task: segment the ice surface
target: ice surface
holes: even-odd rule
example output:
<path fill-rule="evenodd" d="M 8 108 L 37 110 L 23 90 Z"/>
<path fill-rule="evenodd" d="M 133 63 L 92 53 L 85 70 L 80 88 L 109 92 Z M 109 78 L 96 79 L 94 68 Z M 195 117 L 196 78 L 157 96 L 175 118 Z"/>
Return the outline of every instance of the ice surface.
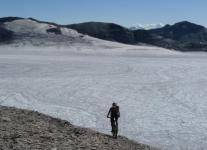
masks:
<path fill-rule="evenodd" d="M 119 126 L 120 134 L 144 143 L 170 150 L 181 150 L 186 149 L 191 150 L 206 149 L 207 145 L 207 61 L 207 53 L 181 53 L 154 47 L 136 46 L 130 46 L 109 42 L 108 44 L 94 41 L 92 47 L 86 47 L 79 45 L 59 49 L 54 47 L 46 48 L 38 48 L 26 47 L 22 48 L 0 47 L 0 105 L 13 106 L 35 110 L 57 117 L 68 120 L 74 124 L 95 129 L 102 132 L 109 133 L 110 129 L 109 121 L 105 116 L 112 102 L 116 102 L 120 105 L 121 115 Z"/>

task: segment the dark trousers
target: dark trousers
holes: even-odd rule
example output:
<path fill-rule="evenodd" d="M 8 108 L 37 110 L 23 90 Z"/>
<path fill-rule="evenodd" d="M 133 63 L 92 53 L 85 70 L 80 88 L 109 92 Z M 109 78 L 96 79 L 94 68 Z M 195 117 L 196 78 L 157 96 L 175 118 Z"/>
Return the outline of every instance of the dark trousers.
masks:
<path fill-rule="evenodd" d="M 117 127 L 117 133 L 118 131 L 118 117 L 111 117 L 111 123 L 112 131 L 114 131 L 114 127 Z"/>

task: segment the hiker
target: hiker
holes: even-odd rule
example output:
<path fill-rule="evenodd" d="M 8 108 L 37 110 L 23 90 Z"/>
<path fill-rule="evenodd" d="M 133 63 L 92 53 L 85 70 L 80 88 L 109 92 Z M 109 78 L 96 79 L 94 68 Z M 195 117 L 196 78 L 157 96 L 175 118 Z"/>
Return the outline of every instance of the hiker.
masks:
<path fill-rule="evenodd" d="M 117 127 L 117 133 L 118 131 L 118 119 L 120 116 L 119 106 L 115 103 L 112 103 L 112 106 L 109 110 L 108 115 L 107 113 L 107 118 L 110 118 L 112 130 L 111 129 L 112 134 L 114 131 L 114 127 Z"/>

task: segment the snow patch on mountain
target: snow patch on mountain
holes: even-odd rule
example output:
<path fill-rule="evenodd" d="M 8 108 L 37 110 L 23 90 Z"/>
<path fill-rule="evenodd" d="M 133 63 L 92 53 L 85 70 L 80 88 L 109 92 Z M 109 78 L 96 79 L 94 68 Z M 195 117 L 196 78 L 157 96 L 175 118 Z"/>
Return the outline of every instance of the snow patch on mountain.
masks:
<path fill-rule="evenodd" d="M 36 22 L 36 21 L 29 19 L 19 19 L 21 20 L 17 20 L 10 22 L 8 22 L 4 23 L 7 29 L 19 34 L 22 33 L 35 33 L 48 34 L 47 29 L 57 28 L 55 29 L 60 28 L 61 32 L 63 35 L 76 37 L 80 35 L 82 35 L 76 31 L 72 29 L 70 29 L 63 27 L 56 26 L 52 24 Z"/>
<path fill-rule="evenodd" d="M 145 29 L 146 30 L 160 28 L 164 27 L 164 24 L 163 23 L 159 23 L 157 24 L 138 24 L 130 27 L 129 29 L 132 30 Z"/>
<path fill-rule="evenodd" d="M 39 23 L 35 21 L 28 19 L 20 19 L 22 20 L 17 20 L 10 22 L 6 22 L 5 24 L 7 29 L 17 33 L 26 33 L 30 32 L 37 33 L 46 33 L 46 30 L 51 28 L 55 28 L 55 26 L 53 25 L 51 25 L 43 23 Z"/>
<path fill-rule="evenodd" d="M 15 37 L 10 44 L 16 47 L 23 46 L 33 45 L 34 46 L 62 46 L 71 46 L 78 43 L 80 44 L 84 44 L 86 45 L 91 42 L 91 40 L 82 34 L 77 32 L 76 30 L 70 29 L 60 25 L 56 25 L 51 23 L 46 23 L 37 21 L 30 19 L 20 19 L 14 21 L 6 22 L 4 23 L 4 27 L 9 30 L 14 32 L 15 36 Z"/>

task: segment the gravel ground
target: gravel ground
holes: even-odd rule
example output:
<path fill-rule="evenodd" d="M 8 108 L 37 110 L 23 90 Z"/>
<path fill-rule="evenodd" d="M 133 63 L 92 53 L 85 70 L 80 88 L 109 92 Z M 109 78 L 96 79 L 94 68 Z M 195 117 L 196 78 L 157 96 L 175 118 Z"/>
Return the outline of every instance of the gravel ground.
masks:
<path fill-rule="evenodd" d="M 78 127 L 73 125 L 66 121 L 54 118 L 37 112 L 25 110 L 18 109 L 9 107 L 0 106 L 0 150 L 35 150 L 39 149 L 50 150 L 82 150 L 80 149 L 89 150 L 157 150 L 148 146 L 143 144 L 139 144 L 124 137 L 118 137 L 118 139 L 114 139 L 110 136 L 105 134 L 99 133 L 90 129 Z"/>

